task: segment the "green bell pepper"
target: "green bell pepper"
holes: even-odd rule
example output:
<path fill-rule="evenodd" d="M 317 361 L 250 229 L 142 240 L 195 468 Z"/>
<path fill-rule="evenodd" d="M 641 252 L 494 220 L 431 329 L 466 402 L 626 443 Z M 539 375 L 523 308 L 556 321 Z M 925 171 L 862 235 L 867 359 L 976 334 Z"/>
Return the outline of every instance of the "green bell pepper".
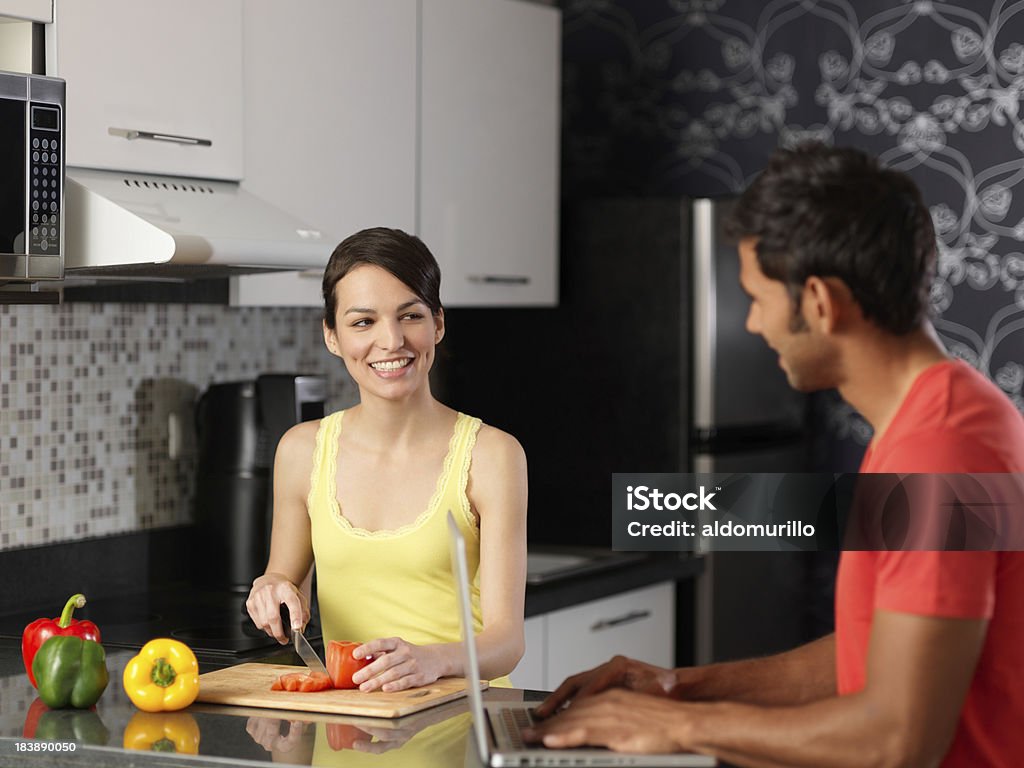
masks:
<path fill-rule="evenodd" d="M 43 643 L 32 662 L 33 674 L 37 683 L 39 696 L 48 707 L 55 709 L 70 707 L 84 709 L 91 707 L 100 697 L 109 681 L 104 649 L 98 642 L 71 636 L 53 636 Z"/>
<path fill-rule="evenodd" d="M 110 742 L 110 732 L 95 710 L 51 710 L 38 697 L 30 707 L 24 724 L 23 737 L 27 739 L 34 739 L 64 741 L 74 741 L 83 744 L 105 746 Z"/>

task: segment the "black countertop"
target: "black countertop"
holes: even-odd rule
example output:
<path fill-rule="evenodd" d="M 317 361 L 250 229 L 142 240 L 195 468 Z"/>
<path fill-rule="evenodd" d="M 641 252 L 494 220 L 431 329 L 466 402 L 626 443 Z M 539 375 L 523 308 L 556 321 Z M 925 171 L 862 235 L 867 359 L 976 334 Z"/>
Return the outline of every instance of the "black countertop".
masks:
<path fill-rule="evenodd" d="M 0 639 L 0 768 L 93 766 L 97 768 L 199 768 L 229 765 L 261 766 L 276 762 L 296 765 L 389 768 L 479 768 L 467 700 L 461 699 L 401 718 L 386 719 L 199 704 L 178 712 L 150 714 L 138 711 L 125 694 L 119 680 L 133 651 L 113 651 L 107 658 L 111 681 L 94 710 L 67 710 L 53 714 L 82 719 L 77 741 L 52 741 L 24 737 L 36 695 L 23 670 L 18 642 Z M 541 701 L 545 693 L 530 690 L 492 688 L 484 692 L 485 701 Z M 155 737 L 187 744 L 190 736 L 199 738 L 196 754 L 159 752 L 145 748 Z M 284 659 L 275 656 L 265 661 L 279 662 Z M 140 733 L 148 733 L 148 738 L 136 739 Z"/>
<path fill-rule="evenodd" d="M 527 618 L 665 581 L 677 581 L 694 578 L 702 572 L 704 565 L 703 558 L 671 553 L 650 553 L 619 560 L 609 558 L 607 567 L 554 580 L 544 584 L 527 584 L 524 613 Z"/>
<path fill-rule="evenodd" d="M 196 587 L 185 579 L 164 583 L 156 582 L 146 590 L 107 592 L 101 584 L 94 584 L 95 590 L 87 592 L 90 602 L 76 613 L 76 618 L 90 619 L 100 627 L 108 650 L 139 648 L 146 639 L 159 636 L 175 637 L 191 646 L 201 662 L 211 669 L 265 656 L 274 652 L 273 642 L 251 624 L 244 607 L 245 593 Z M 585 553 L 593 558 L 585 565 L 562 576 L 555 574 L 542 583 L 527 583 L 524 614 L 528 618 L 665 581 L 679 581 L 695 578 L 703 568 L 702 558 L 667 553 L 620 553 L 559 547 L 530 550 L 564 554 Z M 58 600 L 41 601 L 19 611 L 0 613 L 0 639 L 19 639 L 25 625 L 39 616 L 57 616 L 67 595 Z M 317 618 L 314 614 L 312 637 L 318 637 Z"/>
<path fill-rule="evenodd" d="M 91 717 L 93 738 L 104 743 L 76 745 L 75 752 L 23 751 L 42 748 L 43 743 L 23 739 L 26 717 L 36 695 L 25 675 L 17 639 L 0 639 L 0 765 L 80 765 L 157 768 L 174 765 L 260 764 L 282 762 L 304 765 L 446 766 L 479 765 L 469 738 L 470 720 L 466 701 L 455 702 L 391 721 L 374 720 L 371 727 L 365 718 L 198 705 L 167 719 L 165 728 L 199 729 L 199 755 L 187 758 L 125 749 L 126 735 L 139 725 L 141 714 L 128 700 L 120 683 L 122 671 L 134 650 L 107 649 L 111 682 Z M 692 579 L 703 567 L 699 559 L 654 555 L 608 563 L 606 568 L 527 587 L 526 616 L 532 616 L 668 580 Z M 202 672 L 245 661 L 299 663 L 289 646 L 258 649 L 229 658 L 221 656 L 199 657 Z M 518 689 L 490 689 L 484 697 L 491 700 L 540 700 L 544 694 Z M 357 728 L 372 737 L 373 754 L 345 747 L 361 735 Z"/>
<path fill-rule="evenodd" d="M 36 695 L 23 670 L 18 642 L 0 640 L 0 766 L 61 765 L 158 768 L 173 765 L 261 765 L 275 762 L 323 766 L 445 766 L 478 765 L 469 737 L 470 716 L 465 699 L 392 720 L 195 704 L 181 712 L 153 714 L 139 712 L 125 695 L 120 682 L 124 667 L 135 653 L 119 650 L 107 654 L 111 682 L 93 711 L 69 712 L 71 716 L 88 718 L 78 732 L 88 734 L 69 751 L 70 743 L 23 738 L 28 714 Z M 198 756 L 187 756 L 130 749 L 134 734 L 145 728 L 163 729 L 173 741 L 176 734 L 199 733 Z M 544 694 L 516 689 L 492 689 L 484 693 L 487 700 L 540 700 Z M 352 746 L 356 740 L 369 740 L 371 752 L 360 751 Z M 275 662 L 288 661 L 287 653 L 264 659 Z M 65 751 L 49 751 L 60 744 Z"/>

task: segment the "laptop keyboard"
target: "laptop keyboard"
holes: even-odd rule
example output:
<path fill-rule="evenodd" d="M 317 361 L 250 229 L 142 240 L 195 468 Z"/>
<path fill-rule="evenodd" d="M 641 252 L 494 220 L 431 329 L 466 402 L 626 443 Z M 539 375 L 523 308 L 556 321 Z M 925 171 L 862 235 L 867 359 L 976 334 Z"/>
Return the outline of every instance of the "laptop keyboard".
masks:
<path fill-rule="evenodd" d="M 517 709 L 504 709 L 500 713 L 504 731 L 508 739 L 509 746 L 515 749 L 524 749 L 526 745 L 521 735 L 522 729 L 531 727 L 534 723 L 533 709 L 515 708 Z"/>

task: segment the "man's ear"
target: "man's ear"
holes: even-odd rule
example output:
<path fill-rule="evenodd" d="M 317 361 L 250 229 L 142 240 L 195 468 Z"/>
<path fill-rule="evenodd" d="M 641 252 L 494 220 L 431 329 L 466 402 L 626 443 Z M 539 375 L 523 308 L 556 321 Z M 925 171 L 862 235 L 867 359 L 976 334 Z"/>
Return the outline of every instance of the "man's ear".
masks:
<path fill-rule="evenodd" d="M 433 316 L 435 325 L 435 345 L 440 343 L 444 336 L 445 332 L 445 323 L 444 310 L 442 307 L 437 314 Z"/>
<path fill-rule="evenodd" d="M 341 353 L 339 348 L 335 331 L 331 329 L 327 326 L 326 321 L 322 321 L 323 336 L 325 345 L 331 354 L 341 358 Z"/>
<path fill-rule="evenodd" d="M 807 325 L 824 334 L 833 334 L 851 319 L 851 312 L 857 306 L 847 285 L 840 278 L 810 276 L 804 284 L 801 307 Z"/>

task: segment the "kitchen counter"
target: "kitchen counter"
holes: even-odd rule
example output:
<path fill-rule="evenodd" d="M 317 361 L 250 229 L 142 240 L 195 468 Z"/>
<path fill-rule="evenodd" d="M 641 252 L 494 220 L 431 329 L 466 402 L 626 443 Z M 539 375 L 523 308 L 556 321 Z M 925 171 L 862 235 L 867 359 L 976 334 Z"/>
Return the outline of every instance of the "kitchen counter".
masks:
<path fill-rule="evenodd" d="M 605 566 L 550 580 L 541 584 L 527 584 L 525 603 L 525 614 L 527 618 L 585 602 L 602 598 L 665 581 L 677 581 L 695 578 L 704 570 L 703 558 L 672 553 L 650 553 L 642 554 L 609 552 L 604 560 Z M 570 548 L 560 547 L 557 552 L 572 552 Z"/>
<path fill-rule="evenodd" d="M 210 766 L 227 764 L 262 765 L 274 762 L 329 766 L 445 766 L 478 765 L 474 752 L 468 749 L 470 718 L 465 699 L 392 720 L 196 704 L 182 712 L 157 715 L 149 723 L 165 730 L 172 740 L 176 734 L 199 733 L 198 755 L 184 760 L 181 755 L 126 749 L 126 744 L 150 716 L 137 710 L 125 695 L 119 680 L 125 665 L 134 654 L 130 651 L 117 651 L 107 654 L 111 681 L 94 710 L 72 714 L 87 718 L 77 724 L 93 743 L 76 743 L 74 751 L 18 751 L 18 745 L 68 744 L 23 739 L 28 711 L 36 696 L 22 668 L 19 643 L 8 639 L 0 642 L 0 766 L 53 766 L 76 765 L 159 768 L 172 765 Z M 544 694 L 514 689 L 490 689 L 484 696 L 489 700 L 540 700 Z M 371 752 L 358 751 L 352 744 L 360 739 L 370 741 Z M 281 661 L 277 655 L 267 661 Z"/>
<path fill-rule="evenodd" d="M 107 591 L 101 583 L 87 585 L 91 603 L 76 613 L 76 617 L 91 619 L 104 629 L 107 651 L 140 647 L 145 638 L 168 635 L 186 641 L 195 651 L 204 670 L 267 657 L 277 650 L 250 623 L 243 608 L 244 594 L 203 590 L 198 596 L 189 582 L 180 579 L 174 583 L 152 584 L 148 592 Z M 665 581 L 681 581 L 695 578 L 703 569 L 702 558 L 658 553 L 622 553 L 605 550 L 544 546 L 530 548 L 531 571 L 525 597 L 525 617 L 532 617 Z M 0 615 L 0 639 L 19 639 L 24 625 L 40 616 L 57 614 L 67 595 L 27 606 L 20 612 Z M 220 652 L 214 652 L 211 634 L 229 636 Z M 679 616 L 692 616 L 692 609 L 681 608 Z M 22 569 L 10 569 L 14 574 L 31 568 L 27 562 Z M 96 553 L 96 562 L 108 562 Z M 544 566 L 539 574 L 536 565 L 538 561 Z M 17 583 L 11 594 L 18 594 Z"/>
<path fill-rule="evenodd" d="M 470 720 L 466 701 L 457 701 L 403 718 L 389 721 L 374 720 L 371 728 L 365 719 L 342 716 L 279 712 L 198 704 L 168 721 L 167 729 L 199 729 L 199 755 L 183 761 L 180 756 L 125 750 L 125 733 L 138 728 L 140 714 L 126 697 L 120 683 L 122 669 L 136 651 L 119 648 L 107 648 L 111 682 L 94 712 L 86 712 L 88 736 L 99 744 L 77 744 L 74 752 L 16 752 L 17 744 L 35 744 L 22 738 L 28 713 L 36 695 L 24 673 L 18 640 L 0 637 L 0 765 L 48 765 L 143 766 L 253 764 L 284 762 L 305 765 L 449 766 L 478 764 L 473 750 L 468 749 Z M 674 555 L 628 555 L 605 553 L 599 566 L 555 576 L 540 584 L 527 585 L 526 612 L 527 618 L 668 580 L 678 581 L 696 577 L 704 566 L 700 558 L 680 558 Z M 299 661 L 289 646 L 269 647 L 229 656 L 199 655 L 201 672 L 248 661 L 295 664 Z M 540 700 L 544 694 L 518 689 L 491 689 L 485 693 L 485 699 Z M 359 734 L 359 724 L 372 738 L 370 754 L 347 747 Z M 322 644 L 313 643 L 322 654 Z"/>
<path fill-rule="evenodd" d="M 297 765 L 387 768 L 480 768 L 465 698 L 393 720 L 201 704 L 173 713 L 149 714 L 138 711 L 124 693 L 120 683 L 122 671 L 134 652 L 117 650 L 107 656 L 111 682 L 93 711 L 66 710 L 54 714 L 87 718 L 76 725 L 85 738 L 73 742 L 26 739 L 23 734 L 35 693 L 22 668 L 19 643 L 0 639 L 0 767 L 67 768 L 87 765 L 96 768 L 219 768 L 226 765 L 265 766 L 276 762 Z M 169 741 L 187 742 L 187 736 L 198 736 L 198 754 L 131 749 L 132 738 L 147 726 L 150 733 L 165 733 Z M 484 692 L 485 701 L 541 701 L 543 692 L 492 688 Z M 61 752 L 42 748 L 60 744 Z"/>

